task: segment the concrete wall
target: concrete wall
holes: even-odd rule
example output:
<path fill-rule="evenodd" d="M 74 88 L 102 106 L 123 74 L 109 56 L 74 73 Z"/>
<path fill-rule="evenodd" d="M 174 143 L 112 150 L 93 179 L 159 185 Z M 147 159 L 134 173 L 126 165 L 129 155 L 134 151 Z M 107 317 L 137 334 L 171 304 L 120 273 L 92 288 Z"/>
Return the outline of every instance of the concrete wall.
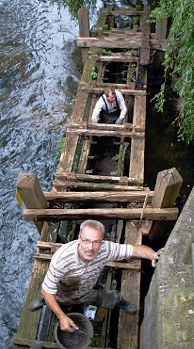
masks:
<path fill-rule="evenodd" d="M 191 234 L 194 229 L 194 187 L 165 246 L 164 251 L 161 256 L 153 276 L 148 293 L 145 300 L 145 307 L 144 318 L 141 329 L 140 349 L 194 349 L 194 284 L 192 284 L 192 269 L 191 264 L 184 264 L 183 257 L 187 245 L 191 239 Z"/>

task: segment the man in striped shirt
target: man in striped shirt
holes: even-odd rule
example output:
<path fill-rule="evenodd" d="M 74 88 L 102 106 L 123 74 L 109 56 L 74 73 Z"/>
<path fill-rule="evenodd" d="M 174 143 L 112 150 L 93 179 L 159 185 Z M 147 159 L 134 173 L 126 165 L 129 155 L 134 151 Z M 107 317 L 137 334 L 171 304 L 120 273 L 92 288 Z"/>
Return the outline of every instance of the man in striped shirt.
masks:
<path fill-rule="evenodd" d="M 131 314 L 136 313 L 136 307 L 125 301 L 118 291 L 114 290 L 97 290 L 93 288 L 95 285 L 101 272 L 108 261 L 115 261 L 127 258 L 134 257 L 146 258 L 152 261 L 152 265 L 155 266 L 156 260 L 159 258 L 157 253 L 149 247 L 144 245 L 139 246 L 127 244 L 121 244 L 103 240 L 105 228 L 101 222 L 93 220 L 86 220 L 81 224 L 78 239 L 65 244 L 55 252 L 51 261 L 49 268 L 42 285 L 42 294 L 46 303 L 59 320 L 61 330 L 72 332 L 77 328 L 74 323 L 62 310 L 60 303 L 69 304 L 91 304 L 111 309 L 116 305 Z"/>

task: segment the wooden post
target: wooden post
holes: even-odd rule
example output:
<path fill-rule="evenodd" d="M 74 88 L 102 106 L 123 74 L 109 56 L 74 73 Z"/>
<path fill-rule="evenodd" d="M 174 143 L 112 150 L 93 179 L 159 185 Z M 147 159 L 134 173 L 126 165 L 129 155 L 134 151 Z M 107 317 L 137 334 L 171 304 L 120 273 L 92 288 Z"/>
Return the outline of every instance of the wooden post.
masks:
<path fill-rule="evenodd" d="M 24 203 L 27 208 L 34 208 L 38 209 L 43 208 L 47 208 L 47 201 L 46 201 L 43 193 L 38 179 L 35 173 L 28 173 L 22 172 L 18 175 L 16 187 L 19 194 Z M 43 222 L 35 222 L 35 224 L 39 232 L 41 232 Z"/>
<path fill-rule="evenodd" d="M 167 18 L 163 18 L 165 19 L 158 19 L 156 23 L 156 32 L 155 30 L 156 35 L 156 39 L 166 39 L 167 31 Z"/>
<path fill-rule="evenodd" d="M 159 208 L 174 207 L 176 199 L 178 195 L 183 182 L 183 180 L 176 168 L 170 168 L 172 169 L 164 170 L 158 173 L 155 187 L 154 191 L 154 195 L 152 201 L 152 207 L 155 208 Z M 164 229 L 164 225 L 166 226 L 165 222 L 163 223 L 164 222 L 157 223 L 159 222 L 153 222 L 149 235 L 149 238 L 152 239 L 159 238 L 159 234 L 160 232 L 160 237 Z"/>
<path fill-rule="evenodd" d="M 79 30 L 79 36 L 82 37 L 87 37 L 87 39 L 90 35 L 89 26 L 89 15 L 88 10 L 86 7 L 82 7 L 78 10 L 78 14 Z M 85 63 L 88 55 L 88 48 L 82 48 L 82 59 L 83 63 Z"/>

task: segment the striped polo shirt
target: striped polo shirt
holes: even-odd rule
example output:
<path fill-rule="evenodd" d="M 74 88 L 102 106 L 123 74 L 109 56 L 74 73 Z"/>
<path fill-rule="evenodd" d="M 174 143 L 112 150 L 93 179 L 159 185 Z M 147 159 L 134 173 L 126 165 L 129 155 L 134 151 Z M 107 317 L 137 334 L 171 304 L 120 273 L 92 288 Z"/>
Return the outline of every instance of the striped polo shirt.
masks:
<path fill-rule="evenodd" d="M 65 244 L 56 251 L 53 256 L 47 273 L 43 282 L 42 287 L 48 293 L 56 295 L 57 300 L 63 302 L 67 303 L 77 299 L 84 295 L 94 287 L 107 261 L 115 261 L 131 257 L 132 246 L 128 244 L 121 244 L 108 241 L 103 241 L 101 245 L 100 249 L 93 259 L 89 263 L 85 263 L 79 258 L 78 251 L 78 239 Z"/>

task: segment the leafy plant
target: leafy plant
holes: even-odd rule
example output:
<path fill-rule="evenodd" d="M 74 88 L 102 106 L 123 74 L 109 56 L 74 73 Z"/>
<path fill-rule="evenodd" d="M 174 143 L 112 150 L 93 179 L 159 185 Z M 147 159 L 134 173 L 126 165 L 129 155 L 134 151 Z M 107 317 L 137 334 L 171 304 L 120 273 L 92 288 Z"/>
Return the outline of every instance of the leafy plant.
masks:
<path fill-rule="evenodd" d="M 158 7 L 152 11 L 151 16 L 152 20 L 160 19 L 170 17 L 172 21 L 170 27 L 168 36 L 164 62 L 164 71 L 165 83 L 161 86 L 161 90 L 154 98 L 156 101 L 156 106 L 159 111 L 163 110 L 164 99 L 166 81 L 169 76 L 171 78 L 173 90 L 180 96 L 179 109 L 179 115 L 176 120 L 177 124 L 179 128 L 178 135 L 180 139 L 184 140 L 187 145 L 193 140 L 194 134 L 194 91 L 192 70 L 194 58 L 193 22 L 194 12 L 194 3 L 190 0 L 171 0 L 170 2 L 166 0 L 160 0 L 159 7 Z"/>

